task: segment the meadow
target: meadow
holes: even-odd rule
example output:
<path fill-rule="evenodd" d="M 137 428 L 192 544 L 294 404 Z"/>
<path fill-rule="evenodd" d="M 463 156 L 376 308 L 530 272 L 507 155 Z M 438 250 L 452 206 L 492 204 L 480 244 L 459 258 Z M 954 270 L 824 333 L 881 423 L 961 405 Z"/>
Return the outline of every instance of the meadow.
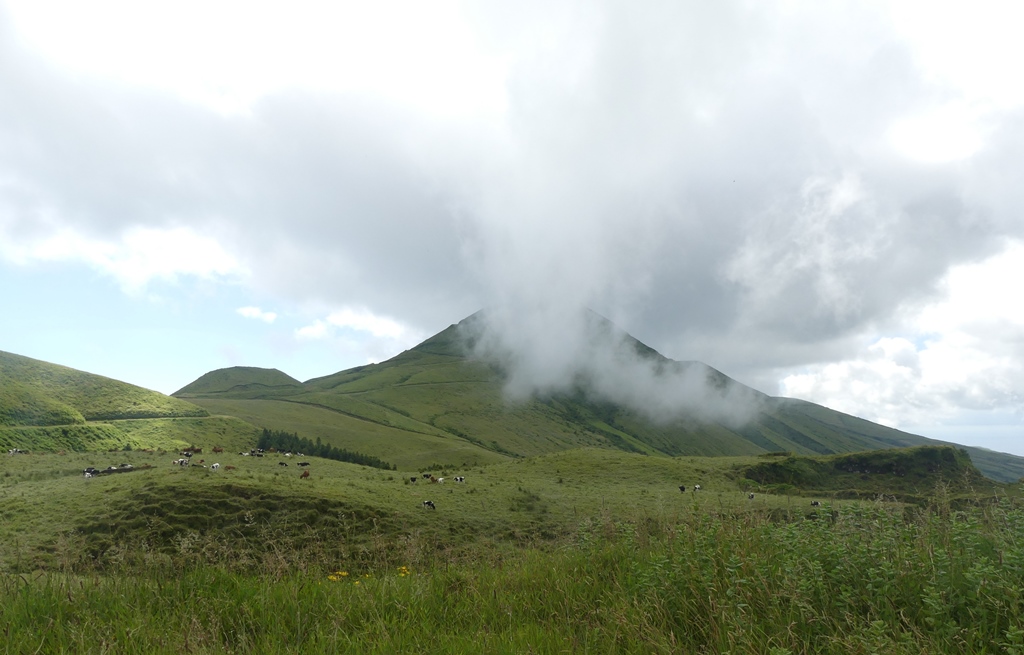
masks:
<path fill-rule="evenodd" d="M 3 456 L 0 466 L 0 618 L 7 652 L 212 653 L 468 653 L 1024 653 L 1024 512 L 1016 485 L 996 485 L 946 461 L 945 475 L 915 476 L 915 470 L 882 471 L 891 454 L 878 455 L 874 474 L 854 473 L 828 490 L 800 489 L 784 481 L 744 477 L 751 470 L 811 471 L 785 456 L 733 458 L 656 458 L 599 449 L 586 449 L 468 468 L 433 470 L 434 475 L 466 475 L 466 484 L 410 482 L 423 471 L 392 472 L 314 458 L 307 481 L 281 457 L 250 458 L 228 453 L 217 457 L 233 471 L 172 467 L 168 451 Z M 82 467 L 107 465 L 130 459 L 136 471 L 83 480 Z M 910 458 L 933 470 L 938 460 L 926 452 Z M 424 499 L 434 500 L 437 510 L 423 509 Z M 845 487 L 861 482 L 863 494 Z"/>

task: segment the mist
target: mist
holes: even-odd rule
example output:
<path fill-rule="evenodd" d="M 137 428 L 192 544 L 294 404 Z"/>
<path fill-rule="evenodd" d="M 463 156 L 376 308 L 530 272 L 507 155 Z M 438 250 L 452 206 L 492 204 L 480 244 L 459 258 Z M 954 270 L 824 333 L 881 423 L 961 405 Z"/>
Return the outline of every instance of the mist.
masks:
<path fill-rule="evenodd" d="M 535 305 L 529 308 L 504 306 L 487 308 L 459 324 L 459 330 L 470 356 L 497 365 L 505 376 L 504 393 L 508 404 L 521 403 L 534 398 L 544 399 L 561 395 L 581 395 L 589 402 L 610 403 L 622 407 L 656 423 L 665 424 L 682 419 L 707 423 L 720 423 L 737 429 L 752 418 L 768 397 L 699 362 L 677 362 L 664 357 L 593 311 L 575 305 L 549 306 Z"/>

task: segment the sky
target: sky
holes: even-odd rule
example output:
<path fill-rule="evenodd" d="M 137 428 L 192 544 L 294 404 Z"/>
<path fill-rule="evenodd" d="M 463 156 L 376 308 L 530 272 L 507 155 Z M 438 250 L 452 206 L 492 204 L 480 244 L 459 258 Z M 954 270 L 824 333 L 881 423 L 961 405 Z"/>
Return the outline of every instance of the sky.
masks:
<path fill-rule="evenodd" d="M 1016 34 L 1024 9 L 1016 2 L 408 2 L 239 1 L 0 0 L 0 349 L 171 393 L 212 369 L 238 365 L 273 367 L 302 380 L 389 358 L 484 307 L 502 307 L 510 343 L 544 362 L 571 308 L 589 307 L 671 359 L 701 361 L 766 394 L 801 398 L 917 434 L 1024 455 L 1024 184 L 1024 86 L 1018 81 L 1024 43 Z"/>

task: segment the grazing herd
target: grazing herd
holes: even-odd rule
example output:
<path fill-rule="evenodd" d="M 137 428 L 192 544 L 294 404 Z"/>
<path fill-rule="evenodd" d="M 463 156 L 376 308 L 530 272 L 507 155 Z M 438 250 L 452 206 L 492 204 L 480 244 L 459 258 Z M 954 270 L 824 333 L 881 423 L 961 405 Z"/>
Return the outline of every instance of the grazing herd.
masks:
<path fill-rule="evenodd" d="M 191 461 L 194 455 L 202 452 L 201 448 L 193 447 L 179 453 L 181 457 L 171 460 L 172 465 L 183 467 L 198 467 L 207 468 L 204 459 L 200 459 L 196 462 Z M 128 463 L 123 463 L 118 466 L 110 466 L 105 469 L 97 469 L 93 467 L 89 467 L 83 470 L 83 477 L 90 478 L 109 474 L 133 471 L 134 467 Z M 434 484 L 444 484 L 446 477 L 436 477 L 430 473 L 425 473 L 418 476 L 411 476 L 408 481 L 415 484 L 419 480 Z M 307 479 L 311 477 L 309 468 L 310 462 L 305 461 L 295 464 L 304 469 L 300 475 L 299 479 Z M 239 455 L 261 457 L 265 455 L 264 449 L 252 449 L 248 452 L 240 452 Z M 434 502 L 430 500 L 423 500 L 422 508 L 436 510 Z M 217 471 L 222 467 L 218 461 L 208 466 L 211 471 Z M 8 455 L 25 454 L 25 451 L 15 448 L 8 451 Z M 465 476 L 456 476 L 451 479 L 458 483 L 465 483 Z M 700 484 L 694 484 L 691 488 L 694 493 L 700 492 L 702 488 Z M 809 504 L 813 507 L 821 507 L 821 501 L 814 500 Z M 214 446 L 213 453 L 223 453 L 223 448 Z M 684 494 L 687 490 L 687 485 L 679 485 L 679 490 Z M 747 498 L 752 501 L 756 495 L 752 492 L 748 492 Z M 287 467 L 289 463 L 279 460 L 278 465 L 282 467 Z M 237 469 L 232 465 L 228 465 L 223 468 L 228 471 Z M 292 457 L 293 453 L 288 452 L 281 454 L 286 457 Z M 296 453 L 301 457 L 303 453 Z"/>
<path fill-rule="evenodd" d="M 88 467 L 83 470 L 83 477 L 88 478 L 117 473 L 121 473 L 130 472 L 136 470 L 132 464 L 128 463 L 123 463 L 118 466 L 110 466 L 105 469 L 97 469 L 93 467 Z"/>

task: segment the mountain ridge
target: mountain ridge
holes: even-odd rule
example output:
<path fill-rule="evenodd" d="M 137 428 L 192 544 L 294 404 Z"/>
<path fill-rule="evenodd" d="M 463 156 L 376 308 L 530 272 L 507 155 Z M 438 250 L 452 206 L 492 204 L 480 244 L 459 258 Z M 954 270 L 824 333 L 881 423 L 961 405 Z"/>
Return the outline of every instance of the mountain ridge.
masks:
<path fill-rule="evenodd" d="M 354 448 L 415 468 L 427 454 L 401 458 L 402 436 L 427 433 L 447 443 L 436 451 L 440 463 L 457 441 L 462 463 L 531 456 L 573 448 L 593 446 L 657 456 L 752 455 L 783 451 L 804 455 L 827 455 L 910 446 L 949 444 L 877 424 L 803 400 L 769 396 L 746 386 L 703 362 L 670 360 L 597 314 L 589 313 L 587 326 L 597 337 L 583 346 L 597 346 L 594 357 L 608 359 L 609 367 L 569 371 L 565 385 L 533 388 L 528 395 L 510 399 L 508 387 L 517 374 L 515 352 L 489 347 L 484 313 L 478 312 L 384 362 L 351 368 L 277 390 L 248 388 L 190 397 L 190 401 L 214 411 L 278 429 L 289 429 L 279 415 L 283 404 L 301 404 L 333 411 L 337 419 L 305 422 L 306 437 L 338 441 L 338 447 Z M 1024 458 L 953 444 L 968 451 L 978 468 L 991 478 L 1007 481 L 1024 477 Z M 395 443 L 367 444 L 359 438 L 356 420 L 379 424 Z M 617 370 L 643 372 L 646 389 L 630 390 L 630 380 L 593 379 L 595 372 L 614 375 Z M 682 399 L 682 411 L 645 412 L 642 408 L 645 392 L 670 410 L 675 399 Z M 663 395 L 657 385 L 680 380 L 679 388 Z M 621 386 L 634 406 L 615 401 L 614 393 Z M 734 400 L 743 402 L 743 411 L 732 417 Z M 609 344 L 620 350 L 608 354 L 600 349 Z M 374 447 L 391 451 L 388 456 L 373 451 Z"/>

